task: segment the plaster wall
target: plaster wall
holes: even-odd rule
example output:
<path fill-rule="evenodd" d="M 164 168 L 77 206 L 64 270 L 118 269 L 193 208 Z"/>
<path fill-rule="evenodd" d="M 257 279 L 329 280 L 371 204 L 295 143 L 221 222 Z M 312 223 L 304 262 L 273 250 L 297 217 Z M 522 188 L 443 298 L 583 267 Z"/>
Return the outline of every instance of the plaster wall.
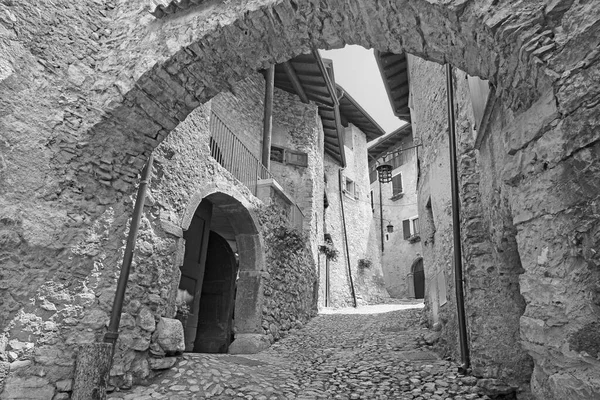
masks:
<path fill-rule="evenodd" d="M 345 131 L 346 137 L 353 139 L 345 142 L 353 147 L 344 146 L 347 163 L 342 175 L 351 179 L 355 186 L 355 193 L 345 192 L 340 196 L 339 187 L 339 175 L 340 165 L 329 156 L 325 154 L 325 189 L 329 204 L 325 211 L 325 223 L 324 232 L 331 235 L 334 246 L 339 252 L 337 260 L 329 262 L 330 284 L 330 307 L 353 306 L 347 257 L 349 253 L 351 272 L 358 304 L 368 304 L 389 296 L 384 287 L 380 255 L 378 247 L 378 232 L 372 217 L 369 188 L 366 137 L 359 129 L 350 124 Z M 322 274 L 320 280 L 323 294 L 325 283 L 325 256 L 320 255 L 320 270 Z M 343 201 L 346 231 L 348 242 L 348 252 L 346 251 L 341 202 Z M 368 268 L 359 267 L 359 259 L 367 259 L 372 262 Z M 324 297 L 320 304 L 324 305 Z"/>
<path fill-rule="evenodd" d="M 414 282 L 411 268 L 416 259 L 420 257 L 422 253 L 420 240 L 412 243 L 404 238 L 403 229 L 403 220 L 419 217 L 417 198 L 417 150 L 413 148 L 414 144 L 412 137 L 407 137 L 398 145 L 409 150 L 403 151 L 405 162 L 392 171 L 392 176 L 402 175 L 403 197 L 393 197 L 393 190 L 392 183 L 381 184 L 377 181 L 371 184 L 371 190 L 374 197 L 374 211 L 373 216 L 377 229 L 381 229 L 379 191 L 382 187 L 384 246 L 382 261 L 383 271 L 386 288 L 390 296 L 397 298 L 414 298 Z M 391 233 L 387 232 L 387 224 L 392 224 L 394 231 Z"/>

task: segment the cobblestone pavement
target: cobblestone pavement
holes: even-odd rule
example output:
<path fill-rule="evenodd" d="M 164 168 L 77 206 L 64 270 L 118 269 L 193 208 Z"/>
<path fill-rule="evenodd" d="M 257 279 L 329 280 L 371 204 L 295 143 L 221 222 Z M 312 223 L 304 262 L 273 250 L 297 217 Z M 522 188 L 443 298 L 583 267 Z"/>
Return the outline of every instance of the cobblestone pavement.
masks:
<path fill-rule="evenodd" d="M 159 376 L 148 386 L 138 386 L 129 391 L 115 392 L 108 396 L 112 399 L 134 400 L 155 399 L 232 399 L 265 400 L 294 399 L 304 400 L 323 399 L 419 399 L 448 400 L 489 399 L 478 393 L 476 378 L 458 375 L 456 364 L 441 360 L 425 346 L 421 338 L 427 331 L 419 326 L 421 309 L 406 309 L 373 314 L 360 314 L 360 312 L 372 312 L 393 309 L 391 305 L 363 307 L 351 312 L 347 310 L 319 315 L 303 328 L 276 343 L 269 349 L 259 354 L 251 355 L 185 354 L 172 369 Z"/>

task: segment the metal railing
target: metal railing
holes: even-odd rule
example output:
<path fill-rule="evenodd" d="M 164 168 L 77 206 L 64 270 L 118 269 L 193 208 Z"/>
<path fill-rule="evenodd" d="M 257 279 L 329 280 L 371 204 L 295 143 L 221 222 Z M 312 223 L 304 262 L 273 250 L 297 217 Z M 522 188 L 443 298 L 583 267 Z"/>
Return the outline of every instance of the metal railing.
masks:
<path fill-rule="evenodd" d="M 252 152 L 242 143 L 228 126 L 223 121 L 219 115 L 212 110 L 210 120 L 210 129 L 211 135 L 209 147 L 212 157 L 250 190 L 255 197 L 258 193 L 258 184 L 260 180 L 269 179 L 275 180 L 272 174 Z M 304 216 L 297 204 L 292 203 L 291 208 L 288 213 L 288 218 L 292 226 L 302 229 Z"/>

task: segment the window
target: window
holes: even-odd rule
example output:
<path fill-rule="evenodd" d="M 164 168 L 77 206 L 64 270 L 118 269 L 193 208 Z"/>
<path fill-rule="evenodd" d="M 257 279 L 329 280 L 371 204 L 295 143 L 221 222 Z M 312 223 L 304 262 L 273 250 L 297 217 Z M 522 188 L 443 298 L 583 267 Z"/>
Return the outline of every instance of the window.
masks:
<path fill-rule="evenodd" d="M 271 146 L 270 160 L 276 162 L 304 167 L 308 166 L 308 157 L 307 153 L 292 150 L 277 146 Z"/>
<path fill-rule="evenodd" d="M 403 194 L 402 177 L 401 173 L 398 174 L 392 177 L 392 198 L 395 198 L 402 197 L 401 195 Z"/>
<path fill-rule="evenodd" d="M 358 194 L 356 185 L 354 181 L 347 177 L 343 177 L 342 186 L 345 193 L 354 198 L 358 198 Z"/>
<path fill-rule="evenodd" d="M 374 199 L 374 194 L 372 190 L 371 190 L 370 194 L 371 206 L 373 214 L 375 212 Z"/>
<path fill-rule="evenodd" d="M 284 163 L 285 157 L 285 151 L 282 147 L 271 146 L 270 160 L 275 162 Z"/>
<path fill-rule="evenodd" d="M 378 180 L 378 173 L 376 169 L 372 169 L 369 174 L 370 181 L 370 185 Z"/>
<path fill-rule="evenodd" d="M 412 220 L 412 234 L 415 235 L 419 235 L 420 233 L 419 218 L 417 217 L 413 219 Z"/>
<path fill-rule="evenodd" d="M 401 149 L 399 149 L 392 154 L 392 159 L 390 160 L 390 164 L 391 164 L 393 169 L 397 168 L 402 165 L 406 163 L 405 155 L 404 154 L 405 152 Z"/>
<path fill-rule="evenodd" d="M 405 240 L 419 241 L 420 237 L 420 232 L 419 217 L 415 215 L 415 217 L 403 220 L 402 222 L 403 230 L 403 236 Z"/>
<path fill-rule="evenodd" d="M 467 76 L 470 93 L 470 96 L 473 109 L 473 113 L 475 121 L 475 129 L 479 130 L 483 117 L 490 92 L 490 86 L 488 80 L 482 80 L 481 78 L 474 76 Z"/>

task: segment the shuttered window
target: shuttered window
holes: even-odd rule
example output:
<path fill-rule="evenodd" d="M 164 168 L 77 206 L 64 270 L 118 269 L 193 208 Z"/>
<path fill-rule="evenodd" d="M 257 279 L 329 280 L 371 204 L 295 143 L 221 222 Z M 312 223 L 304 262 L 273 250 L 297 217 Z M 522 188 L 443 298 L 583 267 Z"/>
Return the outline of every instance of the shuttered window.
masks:
<path fill-rule="evenodd" d="M 396 196 L 397 195 L 403 193 L 402 180 L 402 174 L 398 174 L 393 177 L 392 178 L 392 185 L 393 191 L 392 196 Z"/>
<path fill-rule="evenodd" d="M 280 163 L 294 165 L 304 167 L 308 166 L 308 157 L 307 153 L 292 150 L 281 147 L 275 146 L 271 146 L 270 160 L 275 161 Z"/>
<path fill-rule="evenodd" d="M 403 231 L 403 235 L 404 239 L 407 239 L 411 237 L 411 229 L 410 231 L 411 221 L 408 219 L 402 221 Z"/>
<path fill-rule="evenodd" d="M 285 154 L 286 156 L 286 163 L 288 164 L 300 166 L 305 167 L 308 165 L 308 156 L 306 153 L 297 151 L 290 150 L 286 150 Z"/>

